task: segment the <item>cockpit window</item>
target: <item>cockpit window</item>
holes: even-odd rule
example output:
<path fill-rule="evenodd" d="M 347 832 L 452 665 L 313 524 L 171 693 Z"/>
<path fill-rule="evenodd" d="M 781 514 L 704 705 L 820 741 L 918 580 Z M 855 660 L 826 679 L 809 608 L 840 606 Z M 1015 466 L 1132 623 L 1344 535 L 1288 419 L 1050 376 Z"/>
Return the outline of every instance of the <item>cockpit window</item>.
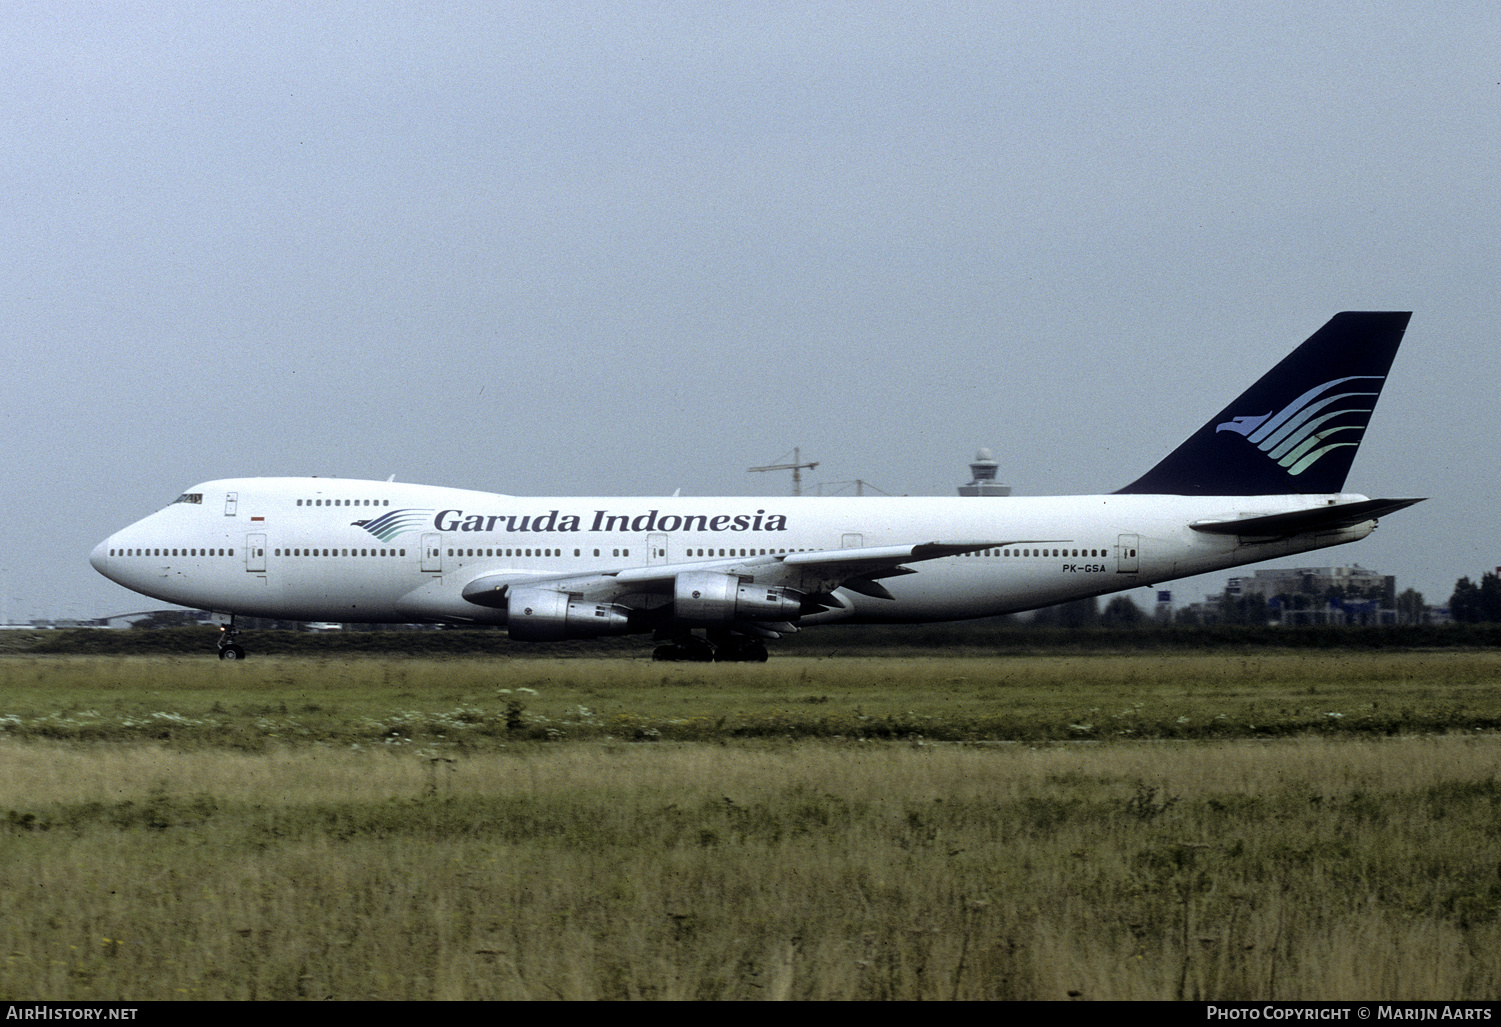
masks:
<path fill-rule="evenodd" d="M 174 502 L 180 503 L 202 504 L 202 493 L 185 493 L 177 498 Z"/>

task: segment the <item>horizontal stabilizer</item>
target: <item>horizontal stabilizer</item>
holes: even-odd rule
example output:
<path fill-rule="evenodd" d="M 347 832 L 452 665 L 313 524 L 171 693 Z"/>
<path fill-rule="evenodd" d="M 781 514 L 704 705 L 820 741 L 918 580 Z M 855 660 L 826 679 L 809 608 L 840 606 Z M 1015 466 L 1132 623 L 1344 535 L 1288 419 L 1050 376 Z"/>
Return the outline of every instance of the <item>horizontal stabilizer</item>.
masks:
<path fill-rule="evenodd" d="M 1189 525 L 1193 530 L 1210 534 L 1261 537 L 1288 537 L 1304 534 L 1333 531 L 1363 523 L 1416 504 L 1425 500 L 1418 499 L 1377 499 L 1239 519 L 1194 522 Z"/>

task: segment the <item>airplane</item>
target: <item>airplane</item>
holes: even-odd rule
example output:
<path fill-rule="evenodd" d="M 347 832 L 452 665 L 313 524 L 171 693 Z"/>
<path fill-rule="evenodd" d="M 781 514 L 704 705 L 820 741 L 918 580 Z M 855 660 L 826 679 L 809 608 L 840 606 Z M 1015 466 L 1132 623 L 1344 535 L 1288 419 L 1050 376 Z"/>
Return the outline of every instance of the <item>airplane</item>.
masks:
<path fill-rule="evenodd" d="M 1059 497 L 533 498 L 404 483 L 306 477 L 234 478 L 196 484 L 167 507 L 109 536 L 91 552 L 91 565 L 112 581 L 152 598 L 214 612 L 221 624 L 219 658 L 243 659 L 237 616 L 332 622 L 503 625 L 515 641 L 577 640 L 636 633 L 653 635 L 656 660 L 764 662 L 767 642 L 805 627 L 835 622 L 906 623 L 957 620 L 1013 613 L 1357 541 L 1375 530 L 1377 519 L 1422 499 L 1374 499 L 1341 491 L 1410 318 L 1410 312 L 1342 312 L 1331 320 L 1143 476 L 1110 494 Z"/>

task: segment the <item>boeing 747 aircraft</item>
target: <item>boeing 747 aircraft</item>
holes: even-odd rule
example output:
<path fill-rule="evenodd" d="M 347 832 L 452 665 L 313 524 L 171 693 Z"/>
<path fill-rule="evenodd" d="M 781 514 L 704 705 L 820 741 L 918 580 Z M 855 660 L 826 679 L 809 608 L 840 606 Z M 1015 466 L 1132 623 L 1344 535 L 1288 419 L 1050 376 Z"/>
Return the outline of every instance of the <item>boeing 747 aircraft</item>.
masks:
<path fill-rule="evenodd" d="M 218 655 L 242 659 L 236 616 L 333 622 L 418 622 L 505 625 L 513 640 L 542 641 L 650 632 L 658 659 L 762 661 L 766 642 L 804 627 L 838 621 L 903 623 L 965 619 L 1016 612 L 1356 541 L 1373 532 L 1379 517 L 1421 501 L 1346 494 L 1343 486 L 1411 314 L 1345 311 L 1329 322 L 1150 471 L 1115 493 L 1069 497 L 655 498 L 530 498 L 413 484 L 320 478 L 242 478 L 196 484 L 169 506 L 115 533 L 95 547 L 90 562 L 104 576 L 143 595 L 224 615 Z"/>

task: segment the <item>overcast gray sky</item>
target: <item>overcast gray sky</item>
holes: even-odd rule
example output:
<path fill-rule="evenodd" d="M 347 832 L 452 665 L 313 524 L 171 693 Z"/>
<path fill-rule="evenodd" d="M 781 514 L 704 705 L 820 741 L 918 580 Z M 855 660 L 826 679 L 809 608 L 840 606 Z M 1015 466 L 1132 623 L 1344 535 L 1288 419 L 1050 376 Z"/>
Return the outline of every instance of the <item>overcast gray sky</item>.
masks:
<path fill-rule="evenodd" d="M 1501 6 L 1488 3 L 382 3 L 86 2 L 7 3 L 0 25 L 4 185 L 0 198 L 0 412 L 4 428 L 1 562 L 10 617 L 93 616 L 152 605 L 97 576 L 86 561 L 95 542 L 207 478 L 285 474 L 398 479 L 518 494 L 786 494 L 788 476 L 747 474 L 797 447 L 820 464 L 805 484 L 863 479 L 893 493 L 950 495 L 983 445 L 1021 495 L 1106 492 L 1133 480 L 1339 309 L 1412 309 L 1415 316 L 1347 487 L 1374 496 L 1432 496 L 1361 543 L 1275 565 L 1364 564 L 1444 601 L 1457 579 L 1501 564 L 1497 535 L 1498 242 L 1501 238 Z"/>

